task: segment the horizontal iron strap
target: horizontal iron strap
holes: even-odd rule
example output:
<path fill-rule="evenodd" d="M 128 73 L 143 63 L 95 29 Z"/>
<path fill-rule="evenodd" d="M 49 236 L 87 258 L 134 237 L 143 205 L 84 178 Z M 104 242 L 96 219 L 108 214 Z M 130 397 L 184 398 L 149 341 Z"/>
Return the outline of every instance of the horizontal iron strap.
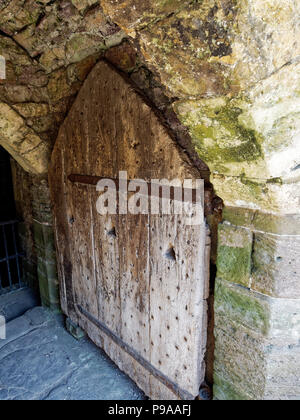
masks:
<path fill-rule="evenodd" d="M 119 179 L 95 176 L 72 174 L 68 176 L 69 181 L 73 183 L 78 183 L 80 184 L 96 186 L 98 182 L 102 180 L 109 179 L 115 182 L 116 187 L 119 189 Z M 196 204 L 198 203 L 197 190 L 195 189 L 185 188 L 184 190 L 186 193 L 190 191 L 190 194 L 182 194 L 182 188 L 170 185 L 170 197 L 164 197 L 165 198 L 169 198 L 172 200 L 177 200 L 180 193 L 181 197 L 180 201 L 189 202 Z M 152 197 L 156 196 L 163 199 L 163 186 L 164 185 L 147 182 L 148 190 L 148 195 Z M 157 187 L 159 192 L 158 191 L 158 195 L 153 191 L 153 187 Z M 133 181 L 127 179 L 127 188 L 129 183 Z M 192 197 L 192 200 L 189 198 Z"/>
<path fill-rule="evenodd" d="M 96 326 L 117 344 L 121 348 L 134 359 L 150 373 L 164 385 L 177 395 L 180 399 L 185 400 L 195 400 L 195 397 L 187 391 L 182 389 L 175 383 L 156 368 L 149 362 L 145 359 L 131 347 L 127 344 L 113 332 L 105 325 L 94 317 L 88 312 L 79 305 L 77 305 L 78 310 L 91 322 Z"/>

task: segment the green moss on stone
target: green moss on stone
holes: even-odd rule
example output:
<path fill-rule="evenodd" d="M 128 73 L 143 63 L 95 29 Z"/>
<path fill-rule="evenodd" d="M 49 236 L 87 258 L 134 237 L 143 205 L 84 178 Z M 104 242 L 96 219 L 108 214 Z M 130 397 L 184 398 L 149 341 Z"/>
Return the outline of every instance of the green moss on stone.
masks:
<path fill-rule="evenodd" d="M 249 396 L 236 389 L 233 385 L 216 374 L 214 374 L 214 399 L 216 400 L 227 401 L 241 401 L 250 400 L 253 399 Z"/>
<path fill-rule="evenodd" d="M 242 174 L 240 178 L 242 184 L 246 186 L 249 194 L 254 197 L 259 197 L 263 191 L 264 185 L 262 182 L 258 182 L 248 178 L 243 174 Z"/>
<path fill-rule="evenodd" d="M 183 124 L 189 128 L 195 147 L 200 157 L 210 166 L 211 170 L 224 174 L 240 176 L 245 171 L 249 177 L 250 166 L 254 176 L 256 166 L 262 171 L 264 156 L 263 145 L 265 140 L 262 134 L 254 129 L 252 122 L 245 119 L 248 110 L 251 105 L 247 99 L 234 99 L 230 100 L 225 97 L 217 97 L 219 98 L 195 100 L 178 102 L 174 107 L 175 111 L 179 116 Z"/>
<path fill-rule="evenodd" d="M 242 110 L 238 108 L 225 107 L 220 109 L 204 109 L 204 115 L 208 117 L 211 122 L 211 126 L 202 123 L 192 127 L 191 132 L 198 152 L 202 158 L 212 162 L 218 161 L 227 162 L 249 162 L 257 160 L 262 157 L 262 151 L 261 144 L 263 140 L 260 134 L 251 129 L 245 127 L 240 124 L 239 120 Z M 209 138 L 212 144 L 207 144 Z"/>
<path fill-rule="evenodd" d="M 235 321 L 257 332 L 267 335 L 269 330 L 270 310 L 270 306 L 263 298 L 259 299 L 255 293 L 237 286 L 235 287 L 217 278 L 215 293 L 215 311 L 222 314 Z"/>
<path fill-rule="evenodd" d="M 253 230 L 257 230 L 281 235 L 297 235 L 300 231 L 300 215 L 275 215 L 273 214 L 260 212 L 256 210 L 226 206 L 223 210 L 223 219 L 233 225 L 246 227 Z"/>
<path fill-rule="evenodd" d="M 251 271 L 251 249 L 247 248 L 242 248 L 236 247 L 236 248 L 224 246 L 220 246 L 218 249 L 217 268 L 218 266 L 218 276 L 223 279 L 235 283 L 243 285 L 247 287 L 249 286 L 250 277 Z"/>
<path fill-rule="evenodd" d="M 219 277 L 232 283 L 240 284 L 249 288 L 251 272 L 251 262 L 252 250 L 253 236 L 252 232 L 245 229 L 241 229 L 237 227 L 225 224 L 220 224 L 218 230 L 218 255 L 217 259 L 218 277 Z"/>

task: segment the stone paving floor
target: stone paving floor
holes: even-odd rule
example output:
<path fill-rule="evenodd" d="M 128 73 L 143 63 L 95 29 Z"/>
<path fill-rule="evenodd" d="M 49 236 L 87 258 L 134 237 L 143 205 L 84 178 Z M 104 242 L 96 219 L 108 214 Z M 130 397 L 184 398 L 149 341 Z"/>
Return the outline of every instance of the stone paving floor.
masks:
<path fill-rule="evenodd" d="M 128 377 L 124 374 L 108 359 L 106 355 L 89 340 L 85 338 L 80 341 L 75 340 L 65 329 L 63 317 L 52 313 L 44 308 L 35 307 L 28 310 L 22 315 L 8 322 L 6 340 L 0 340 L 0 400 L 138 400 L 145 399 L 144 395 Z M 1 312 L 1 300 L 0 296 L 0 314 Z"/>

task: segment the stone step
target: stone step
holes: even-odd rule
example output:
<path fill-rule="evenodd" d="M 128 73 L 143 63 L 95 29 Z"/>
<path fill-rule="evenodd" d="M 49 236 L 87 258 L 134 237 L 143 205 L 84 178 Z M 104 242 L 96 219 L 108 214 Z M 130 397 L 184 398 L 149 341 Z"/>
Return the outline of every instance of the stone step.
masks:
<path fill-rule="evenodd" d="M 21 316 L 30 309 L 34 307 L 40 305 L 39 300 L 35 292 L 28 288 L 23 288 L 0 296 L 0 316 L 4 317 L 7 323 Z"/>

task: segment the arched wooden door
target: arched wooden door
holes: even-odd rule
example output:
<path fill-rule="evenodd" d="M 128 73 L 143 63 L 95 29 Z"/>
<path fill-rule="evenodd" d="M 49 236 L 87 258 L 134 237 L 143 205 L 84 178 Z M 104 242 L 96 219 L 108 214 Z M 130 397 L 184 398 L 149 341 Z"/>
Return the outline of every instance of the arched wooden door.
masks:
<path fill-rule="evenodd" d="M 99 62 L 86 81 L 59 133 L 52 159 L 50 170 L 50 183 L 53 202 L 60 280 L 61 302 L 64 313 L 81 326 L 98 346 L 102 347 L 115 363 L 124 371 L 153 399 L 194 399 L 198 394 L 200 385 L 204 378 L 204 355 L 206 346 L 208 275 L 208 235 L 204 225 L 188 226 L 182 216 L 120 215 L 99 215 L 96 209 L 96 203 L 99 196 L 95 187 L 96 177 L 118 178 L 119 171 L 127 171 L 129 179 L 141 178 L 148 181 L 152 179 L 199 178 L 199 174 L 172 139 L 151 108 L 123 76 L 105 62 Z"/>

